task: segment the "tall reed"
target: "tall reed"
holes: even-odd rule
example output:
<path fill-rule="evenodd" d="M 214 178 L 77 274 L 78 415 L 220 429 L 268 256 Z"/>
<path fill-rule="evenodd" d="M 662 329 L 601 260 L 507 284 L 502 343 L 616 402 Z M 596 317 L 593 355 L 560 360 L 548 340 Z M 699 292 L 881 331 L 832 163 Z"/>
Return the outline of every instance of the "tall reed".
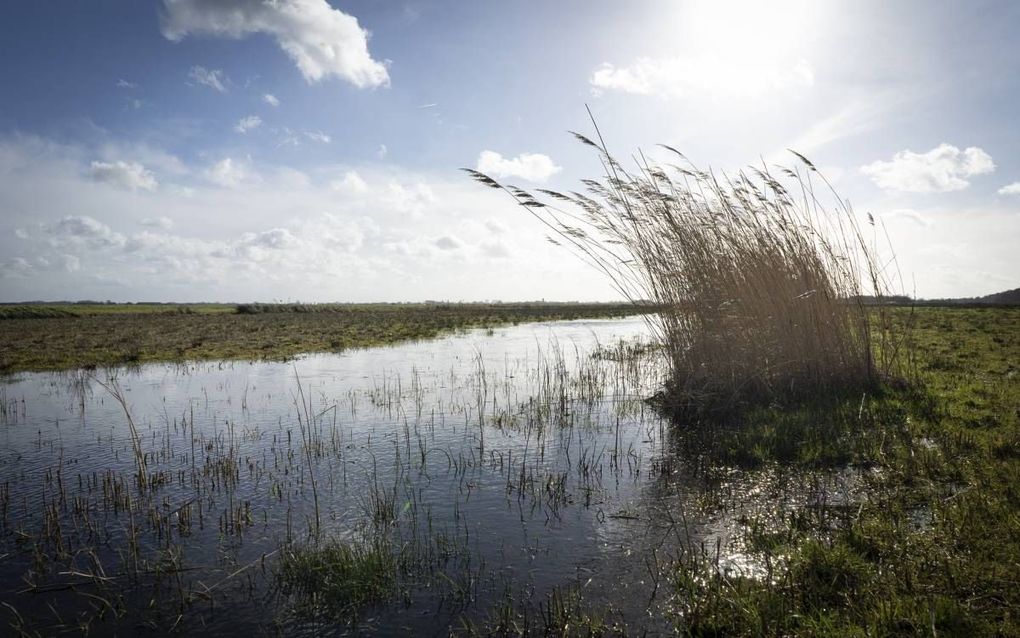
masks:
<path fill-rule="evenodd" d="M 873 316 L 865 303 L 866 295 L 880 300 L 887 294 L 891 279 L 878 259 L 875 240 L 868 241 L 850 205 L 839 197 L 810 161 L 797 153 L 798 167 L 750 168 L 731 176 L 700 170 L 672 147 L 661 147 L 673 161 L 655 163 L 639 153 L 629 171 L 609 153 L 599 132 L 596 141 L 575 132 L 573 136 L 596 152 L 605 171 L 602 179 L 582 179 L 585 192 L 529 191 L 499 182 L 478 171 L 465 169 L 478 183 L 505 191 L 549 229 L 551 243 L 565 246 L 606 275 L 617 290 L 631 301 L 655 303 L 660 311 L 649 319 L 669 361 L 671 376 L 663 397 L 675 409 L 715 412 L 748 403 L 769 402 L 867 388 L 892 369 L 899 341 L 888 336 L 888 320 L 880 302 Z M 816 194 L 815 183 L 825 188 Z"/>

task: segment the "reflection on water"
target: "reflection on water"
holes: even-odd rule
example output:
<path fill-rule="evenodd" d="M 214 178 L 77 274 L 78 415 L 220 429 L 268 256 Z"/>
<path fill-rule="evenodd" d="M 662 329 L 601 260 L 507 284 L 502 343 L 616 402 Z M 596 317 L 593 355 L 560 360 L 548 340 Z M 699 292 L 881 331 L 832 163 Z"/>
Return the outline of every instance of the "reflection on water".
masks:
<path fill-rule="evenodd" d="M 699 545 L 717 553 L 719 568 L 761 578 L 765 568 L 740 549 L 735 528 L 775 511 L 777 503 L 812 497 L 790 492 L 782 476 L 706 470 L 673 451 L 671 429 L 643 400 L 661 386 L 663 369 L 653 352 L 633 347 L 649 337 L 642 319 L 532 324 L 417 343 L 301 358 L 293 362 L 150 365 L 131 370 L 21 375 L 0 386 L 0 600 L 11 605 L 10 622 L 49 631 L 63 627 L 102 633 L 151 631 L 284 633 L 407 632 L 444 635 L 466 623 L 481 624 L 508 595 L 518 602 L 538 601 L 555 588 L 572 587 L 612 622 L 628 631 L 666 631 L 671 611 L 669 575 L 680 555 Z M 293 610 L 274 582 L 280 548 L 325 538 L 354 539 L 383 535 L 411 560 L 391 601 L 361 612 L 357 625 L 311 623 Z M 135 426 L 140 454 L 136 454 L 129 419 Z"/>

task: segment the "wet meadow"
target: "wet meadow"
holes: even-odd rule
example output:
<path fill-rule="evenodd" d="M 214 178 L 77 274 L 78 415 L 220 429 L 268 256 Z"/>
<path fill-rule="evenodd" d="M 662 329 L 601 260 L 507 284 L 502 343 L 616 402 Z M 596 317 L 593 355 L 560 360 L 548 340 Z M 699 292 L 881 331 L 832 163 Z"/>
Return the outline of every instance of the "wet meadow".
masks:
<path fill-rule="evenodd" d="M 10 635 L 90 634 L 423 635 L 1012 635 L 1017 633 L 1020 463 L 1019 314 L 1016 309 L 901 308 L 892 315 L 912 322 L 914 384 L 887 384 L 877 391 L 761 406 L 726 424 L 679 418 L 660 404 L 669 366 L 643 317 L 535 322 L 462 330 L 443 337 L 276 360 L 244 359 L 196 360 L 8 373 L 0 387 L 0 614 Z"/>

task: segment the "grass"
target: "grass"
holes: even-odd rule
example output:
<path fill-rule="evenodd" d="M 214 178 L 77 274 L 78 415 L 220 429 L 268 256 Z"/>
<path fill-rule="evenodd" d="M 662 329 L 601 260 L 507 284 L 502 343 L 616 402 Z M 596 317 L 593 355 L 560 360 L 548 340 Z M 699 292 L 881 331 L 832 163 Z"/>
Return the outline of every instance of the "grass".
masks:
<path fill-rule="evenodd" d="M 746 405 L 872 388 L 894 369 L 901 336 L 888 332 L 881 305 L 875 311 L 864 306 L 865 294 L 881 299 L 889 289 L 887 265 L 880 264 L 875 243 L 867 239 L 852 210 L 830 187 L 811 162 L 799 155 L 804 173 L 779 166 L 777 178 L 766 165 L 730 176 L 700 170 L 675 149 L 663 147 L 672 157 L 656 164 L 641 155 L 632 171 L 611 156 L 599 132 L 596 142 L 576 132 L 574 136 L 596 152 L 605 172 L 601 179 L 583 181 L 585 193 L 540 190 L 535 193 L 500 183 L 479 172 L 465 169 L 478 183 L 505 191 L 555 234 L 550 239 L 569 248 L 606 275 L 620 293 L 631 299 L 649 299 L 660 309 L 653 322 L 672 371 L 661 401 L 687 413 L 731 413 Z M 880 339 L 871 339 L 877 327 Z"/>
<path fill-rule="evenodd" d="M 303 353 L 328 352 L 430 338 L 461 329 L 551 320 L 625 316 L 644 311 L 629 304 L 535 303 L 506 304 L 332 304 L 314 305 L 180 306 L 155 304 L 0 306 L 0 372 L 51 370 L 156 362 L 178 362 L 198 360 L 237 360 L 286 359 Z"/>
<path fill-rule="evenodd" d="M 292 601 L 295 611 L 301 614 L 345 623 L 356 620 L 360 611 L 370 604 L 381 603 L 393 597 L 397 589 L 398 559 L 393 548 L 387 541 L 380 539 L 369 542 L 352 542 L 333 540 L 319 544 L 288 547 L 282 552 L 278 575 L 282 594 Z"/>
<path fill-rule="evenodd" d="M 720 458 L 756 466 L 779 463 L 788 468 L 849 464 L 873 469 L 862 474 L 861 495 L 854 503 L 817 503 L 794 512 L 747 521 L 747 543 L 767 563 L 777 566 L 770 580 L 720 574 L 711 552 L 693 550 L 678 563 L 673 586 L 678 604 L 677 629 L 690 635 L 799 635 L 832 636 L 899 635 L 1020 635 L 1020 456 L 1020 332 L 1020 309 L 920 309 L 913 335 L 917 369 L 925 390 L 892 389 L 877 397 L 839 406 L 828 418 L 795 410 L 775 415 L 776 419 L 753 419 L 744 429 L 723 435 Z M 796 421 L 814 422 L 825 435 L 819 440 L 808 428 L 784 427 Z"/>

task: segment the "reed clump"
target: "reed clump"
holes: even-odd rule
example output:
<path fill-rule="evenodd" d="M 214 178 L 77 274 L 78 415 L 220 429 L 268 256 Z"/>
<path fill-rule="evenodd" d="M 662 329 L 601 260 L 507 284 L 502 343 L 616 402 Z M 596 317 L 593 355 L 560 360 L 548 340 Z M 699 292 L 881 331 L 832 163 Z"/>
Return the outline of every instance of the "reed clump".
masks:
<path fill-rule="evenodd" d="M 849 204 L 839 198 L 811 162 L 799 154 L 796 168 L 761 166 L 727 176 L 698 169 L 674 148 L 663 146 L 670 159 L 656 163 L 639 154 L 630 171 L 610 154 L 600 134 L 596 140 L 574 132 L 574 136 L 597 153 L 605 170 L 602 179 L 583 179 L 584 192 L 530 191 L 501 183 L 477 171 L 464 169 L 481 184 L 506 191 L 550 230 L 549 242 L 569 248 L 605 274 L 620 293 L 634 302 L 653 302 L 660 311 L 648 318 L 668 360 L 671 377 L 659 398 L 674 411 L 719 414 L 743 406 L 861 391 L 874 386 L 897 366 L 902 338 L 895 338 L 880 302 L 890 288 L 889 264 L 879 264 L 877 242 L 867 237 Z"/>

